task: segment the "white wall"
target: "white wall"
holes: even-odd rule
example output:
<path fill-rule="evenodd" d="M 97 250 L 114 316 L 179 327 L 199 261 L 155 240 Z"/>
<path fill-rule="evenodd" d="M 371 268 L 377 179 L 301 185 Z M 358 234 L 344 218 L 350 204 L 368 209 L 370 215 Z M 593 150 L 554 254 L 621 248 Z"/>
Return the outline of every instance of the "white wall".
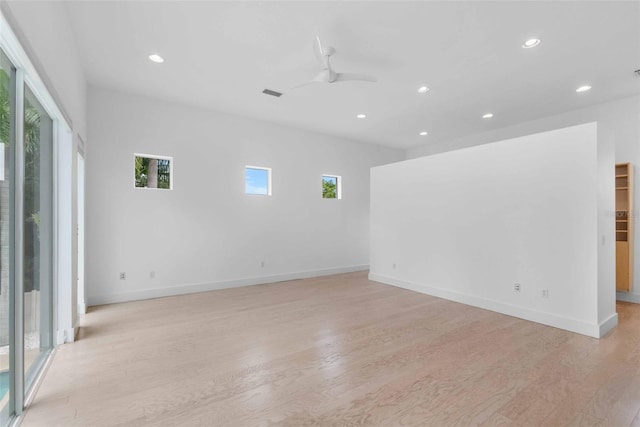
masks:
<path fill-rule="evenodd" d="M 63 2 L 47 1 L 7 1 L 2 3 L 2 10 L 45 83 L 62 110 L 66 112 L 72 122 L 74 132 L 86 136 L 86 93 L 87 85 L 78 51 L 76 47 L 75 37 Z"/>
<path fill-rule="evenodd" d="M 87 297 L 89 305 L 272 281 L 281 279 L 367 268 L 369 240 L 369 167 L 403 159 L 403 152 L 335 138 L 227 115 L 91 87 L 89 99 L 89 135 L 92 145 L 86 157 L 87 191 L 86 240 L 86 271 Z M 174 190 L 133 189 L 133 156 L 134 152 L 174 157 Z M 244 165 L 273 167 L 273 197 L 244 195 Z M 341 175 L 343 184 L 341 201 L 321 199 L 321 177 L 323 173 Z M 126 280 L 119 280 L 119 272 L 126 272 Z"/>
<path fill-rule="evenodd" d="M 73 307 L 71 314 L 59 310 L 60 317 L 57 324 L 58 334 L 67 331 L 67 335 L 73 334 L 72 328 L 78 325 L 76 295 L 77 262 L 74 256 L 77 243 L 75 230 L 77 222 L 76 206 L 77 202 L 76 175 L 76 155 L 79 135 L 86 135 L 86 91 L 87 85 L 75 40 L 64 2 L 40 1 L 1 1 L 0 6 L 2 11 L 46 86 L 48 91 L 56 101 L 58 108 L 63 111 L 72 128 L 72 147 L 65 147 L 68 164 L 71 168 L 69 179 L 71 185 L 68 203 L 72 206 L 64 206 L 63 211 L 72 213 L 71 225 L 67 235 L 59 237 L 69 242 L 71 249 L 71 254 L 61 254 L 63 261 L 69 262 L 68 266 L 70 283 L 59 283 L 59 286 L 71 300 L 64 306 Z M 68 336 L 67 340 L 72 340 L 73 336 Z"/>
<path fill-rule="evenodd" d="M 613 186 L 601 195 L 598 189 L 598 172 L 608 167 L 613 169 L 613 158 L 604 158 L 608 165 L 599 165 L 596 124 L 589 124 L 420 158 L 372 169 L 371 196 L 371 232 L 370 279 L 485 308 L 593 336 L 599 336 L 616 322 L 614 299 L 612 256 L 599 256 L 599 250 L 611 253 L 614 249 L 612 217 L 608 229 L 600 229 L 599 197 L 612 205 Z M 602 304 L 603 329 L 599 317 L 599 271 L 604 277 L 603 289 L 609 289 L 610 302 Z M 514 283 L 521 283 L 522 290 L 518 293 L 513 290 Z M 542 298 L 542 289 L 549 289 L 549 298 Z M 601 230 L 606 244 L 601 245 Z"/>
<path fill-rule="evenodd" d="M 600 326 L 599 336 L 603 336 L 617 324 L 616 303 L 615 281 L 616 277 L 615 192 L 615 156 L 614 135 L 607 129 L 602 130 L 598 125 L 597 137 L 598 141 L 597 155 L 598 163 L 597 175 L 598 211 L 598 231 L 595 237 L 598 241 L 598 314 L 597 321 Z"/>
<path fill-rule="evenodd" d="M 439 143 L 428 143 L 422 146 L 407 151 L 407 159 L 419 157 L 478 145 L 491 142 L 585 123 L 597 121 L 598 125 L 599 140 L 612 137 L 615 145 L 615 159 L 616 163 L 632 162 L 636 167 L 640 167 L 640 96 L 634 96 L 537 120 L 523 123 L 516 125 Z M 617 297 L 621 300 L 640 303 L 640 273 L 635 273 L 634 278 L 634 285 L 632 291 L 628 293 L 618 293 Z M 640 179 L 636 172 L 634 199 L 637 204 L 640 199 Z M 640 250 L 636 250 L 634 264 L 640 266 Z M 635 242 L 640 242 L 640 227 L 635 227 Z M 640 221 L 636 207 L 636 222 Z"/>

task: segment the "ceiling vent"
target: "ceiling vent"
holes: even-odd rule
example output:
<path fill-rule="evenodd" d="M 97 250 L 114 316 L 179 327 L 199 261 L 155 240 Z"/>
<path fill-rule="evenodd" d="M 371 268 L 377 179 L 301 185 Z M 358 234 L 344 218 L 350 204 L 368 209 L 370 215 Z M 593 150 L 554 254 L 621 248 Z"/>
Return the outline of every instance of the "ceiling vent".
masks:
<path fill-rule="evenodd" d="M 271 96 L 278 97 L 282 96 L 282 93 L 268 89 L 265 89 L 261 92 L 263 93 Z"/>

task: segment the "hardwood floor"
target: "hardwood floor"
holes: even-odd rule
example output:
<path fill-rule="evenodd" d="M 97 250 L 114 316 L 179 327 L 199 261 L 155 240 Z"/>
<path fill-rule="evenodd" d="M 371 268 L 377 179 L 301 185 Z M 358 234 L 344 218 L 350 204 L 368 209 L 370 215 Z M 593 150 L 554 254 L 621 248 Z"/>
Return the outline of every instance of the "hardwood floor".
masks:
<path fill-rule="evenodd" d="M 23 426 L 342 426 L 528 426 L 640 426 L 640 305 L 619 303 L 620 326 L 603 339 L 598 340 L 503 315 L 368 281 L 364 272 L 97 307 L 91 309 L 83 321 L 79 341 L 61 347 L 25 419 Z"/>

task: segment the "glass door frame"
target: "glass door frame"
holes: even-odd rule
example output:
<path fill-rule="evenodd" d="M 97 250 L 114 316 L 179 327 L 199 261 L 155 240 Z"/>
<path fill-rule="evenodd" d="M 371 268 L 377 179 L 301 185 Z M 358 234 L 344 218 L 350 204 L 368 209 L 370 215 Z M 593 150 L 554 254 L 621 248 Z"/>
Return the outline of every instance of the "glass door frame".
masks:
<path fill-rule="evenodd" d="M 24 182 L 24 107 L 24 90 L 25 86 L 24 79 L 24 70 L 17 67 L 14 61 L 10 58 L 16 68 L 15 93 L 15 112 L 12 118 L 15 120 L 15 142 L 13 172 L 13 223 L 11 224 L 13 232 L 13 275 L 14 279 L 12 284 L 13 296 L 10 300 L 14 308 L 14 329 L 9 331 L 13 338 L 13 345 L 10 350 L 12 358 L 12 371 L 10 375 L 12 379 L 13 388 L 11 392 L 13 404 L 13 410 L 17 416 L 21 415 L 24 407 L 24 295 L 23 291 L 24 263 L 24 237 L 22 221 L 24 214 L 24 200 L 23 196 Z"/>
<path fill-rule="evenodd" d="M 37 277 L 32 276 L 31 279 L 38 279 L 38 291 L 35 295 L 36 282 L 32 283 L 31 299 L 37 295 L 37 314 L 31 313 L 32 321 L 37 321 L 35 325 L 29 323 L 26 317 L 27 311 L 23 302 L 24 312 L 22 318 L 24 323 L 23 332 L 25 339 L 29 326 L 35 327 L 38 335 L 37 355 L 26 357 L 29 349 L 26 341 L 23 346 L 24 354 L 22 359 L 24 366 L 24 389 L 28 397 L 53 348 L 53 310 L 54 274 L 53 263 L 55 250 L 54 241 L 54 171 L 55 159 L 53 151 L 55 146 L 54 121 L 44 109 L 28 84 L 25 81 L 24 92 L 25 117 L 28 107 L 39 110 L 40 126 L 37 151 L 39 159 L 36 174 L 39 178 L 37 202 L 39 206 L 38 247 Z M 25 261 L 32 261 L 32 274 L 34 276 L 36 252 L 29 258 L 25 249 L 30 245 L 25 232 L 27 227 L 22 223 L 22 237 L 24 248 L 19 252 L 23 257 L 22 266 L 26 265 Z M 21 209 L 25 212 L 28 195 L 27 168 L 23 163 L 21 174 L 25 184 L 18 188 L 24 189 L 24 196 Z M 27 158 L 27 142 L 23 136 L 22 147 L 24 155 L 19 161 L 25 163 Z M 22 291 L 21 295 L 27 303 L 25 291 L 27 287 L 24 282 L 21 285 Z M 23 281 L 29 276 L 29 271 L 24 271 Z M 25 215 L 16 218 L 29 218 L 28 210 Z M 48 118 L 49 126 L 42 124 Z M 28 133 L 25 127 L 23 134 Z"/>
<path fill-rule="evenodd" d="M 12 174 L 11 199 L 13 215 L 11 223 L 10 260 L 11 272 L 9 306 L 10 382 L 10 398 L 5 410 L 13 417 L 9 425 L 19 423 L 25 407 L 30 403 L 46 367 L 50 362 L 55 347 L 66 340 L 63 333 L 61 340 L 59 328 L 61 316 L 71 317 L 71 312 L 59 313 L 58 284 L 58 270 L 64 268 L 61 259 L 73 254 L 60 254 L 58 250 L 60 239 L 64 240 L 68 237 L 59 236 L 60 188 L 59 171 L 61 135 L 72 135 L 72 128 L 66 114 L 57 105 L 10 26 L 0 8 L 0 48 L 15 68 L 15 98 L 14 102 L 15 112 L 10 118 L 15 121 L 15 148 L 13 156 L 13 171 L 4 171 Z M 51 280 L 49 336 L 51 337 L 51 346 L 37 360 L 37 372 L 27 390 L 25 386 L 24 355 L 24 235 L 24 191 L 25 157 L 24 124 L 25 90 L 27 86 L 49 117 L 53 120 L 52 137 L 52 171 L 51 218 L 52 228 L 50 236 L 42 244 L 49 245 L 51 252 Z"/>

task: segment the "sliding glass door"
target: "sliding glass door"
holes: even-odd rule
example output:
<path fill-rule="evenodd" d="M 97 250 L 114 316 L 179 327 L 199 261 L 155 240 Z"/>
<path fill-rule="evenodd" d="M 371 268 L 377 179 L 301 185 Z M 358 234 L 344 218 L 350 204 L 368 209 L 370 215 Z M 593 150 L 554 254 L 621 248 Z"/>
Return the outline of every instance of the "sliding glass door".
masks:
<path fill-rule="evenodd" d="M 23 214 L 23 279 L 24 331 L 24 355 L 25 389 L 28 390 L 39 370 L 43 357 L 52 347 L 51 309 L 52 269 L 52 213 L 53 174 L 52 169 L 53 122 L 29 88 L 25 86 L 24 95 L 24 169 Z"/>
<path fill-rule="evenodd" d="M 52 346 L 53 232 L 53 137 L 54 123 L 30 88 L 23 81 L 23 76 L 0 49 L 0 426 L 8 425 L 13 417 L 21 413 L 26 394 L 31 388 Z"/>
<path fill-rule="evenodd" d="M 15 145 L 15 82 L 16 70 L 6 56 L 0 50 L 0 409 L 0 425 L 6 425 L 9 421 L 12 412 L 13 400 L 12 392 L 14 365 L 14 359 L 13 350 L 15 323 L 13 299 L 14 293 L 14 279 L 13 264 L 14 260 L 13 221 L 14 212 L 13 195 L 13 164 Z"/>

